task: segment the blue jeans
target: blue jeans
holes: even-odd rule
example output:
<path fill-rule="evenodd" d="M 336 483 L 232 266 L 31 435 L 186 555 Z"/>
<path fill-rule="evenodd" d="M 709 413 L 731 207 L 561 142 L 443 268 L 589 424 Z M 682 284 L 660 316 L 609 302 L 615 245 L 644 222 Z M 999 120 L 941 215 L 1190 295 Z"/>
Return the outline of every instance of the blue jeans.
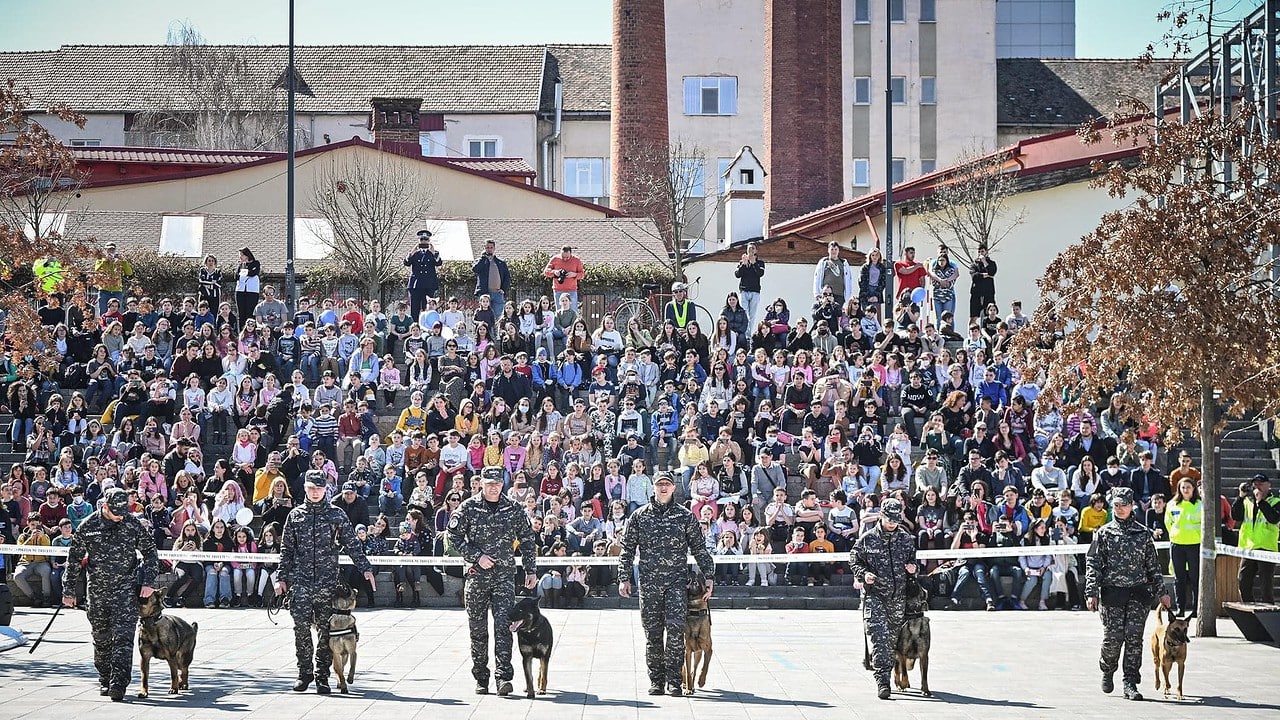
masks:
<path fill-rule="evenodd" d="M 962 590 L 971 578 L 976 580 L 982 596 L 988 602 L 993 601 L 989 583 L 987 568 L 982 562 L 971 560 L 966 564 L 961 566 L 958 572 L 956 583 L 951 594 L 951 599 L 958 602 Z"/>
<path fill-rule="evenodd" d="M 214 565 L 208 563 L 205 567 L 205 580 L 204 603 L 207 606 L 213 605 L 216 600 L 225 599 L 229 601 L 232 595 L 231 586 L 231 570 L 230 565 L 224 563 L 220 571 L 215 571 Z"/>
<path fill-rule="evenodd" d="M 16 418 L 12 421 L 11 428 L 11 441 L 15 444 L 22 440 L 24 441 L 34 430 L 34 418 Z"/>
<path fill-rule="evenodd" d="M 1006 561 L 993 563 L 989 572 L 989 580 L 994 591 L 1000 595 L 1002 599 L 1011 600 L 1019 595 L 1025 582 L 1026 577 L 1024 571 L 1016 561 L 1011 565 Z M 1004 575 L 1011 575 L 1013 580 L 1009 594 L 1005 595 L 1001 580 Z"/>
<path fill-rule="evenodd" d="M 954 313 L 956 303 L 954 294 L 952 294 L 951 299 L 944 301 L 937 300 L 936 294 L 933 302 L 935 314 L 935 322 L 940 329 L 942 321 L 942 316 L 944 312 L 950 312 Z"/>
<path fill-rule="evenodd" d="M 398 492 L 390 495 L 380 495 L 378 501 L 379 509 L 381 513 L 388 515 L 394 515 L 399 513 L 402 501 L 401 495 Z"/>
<path fill-rule="evenodd" d="M 99 316 L 104 315 L 107 311 L 108 307 L 108 303 L 111 298 L 116 298 L 119 302 L 120 311 L 124 312 L 124 295 L 123 290 L 117 291 L 112 291 L 99 289 L 98 294 L 98 310 Z"/>
<path fill-rule="evenodd" d="M 505 303 L 505 293 L 501 291 L 488 292 L 491 302 L 491 307 L 495 315 L 499 317 L 501 316 Z M 496 331 L 491 331 L 491 335 L 496 336 Z"/>
<path fill-rule="evenodd" d="M 757 321 L 757 311 L 759 307 L 760 297 L 760 293 L 740 290 L 739 295 L 740 302 L 748 318 L 748 335 L 753 334 L 755 330 L 755 325 Z"/>

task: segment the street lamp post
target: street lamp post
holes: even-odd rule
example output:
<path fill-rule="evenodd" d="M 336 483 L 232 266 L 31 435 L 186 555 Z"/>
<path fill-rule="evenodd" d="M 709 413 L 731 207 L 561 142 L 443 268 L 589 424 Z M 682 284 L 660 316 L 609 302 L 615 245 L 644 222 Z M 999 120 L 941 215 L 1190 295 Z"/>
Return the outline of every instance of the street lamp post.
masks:
<path fill-rule="evenodd" d="M 289 0 L 288 39 L 287 96 L 287 148 L 286 251 L 285 284 L 284 293 L 286 303 L 292 313 L 296 308 L 295 243 L 295 149 L 295 89 L 296 83 L 294 29 L 294 0 Z"/>
<path fill-rule="evenodd" d="M 893 222 L 893 108 L 892 39 L 891 0 L 885 0 L 885 83 L 885 210 L 884 259 L 891 269 L 894 261 Z M 894 306 L 895 278 L 891 275 L 884 281 L 888 287 L 885 296 L 885 315 L 887 326 L 891 328 Z"/>

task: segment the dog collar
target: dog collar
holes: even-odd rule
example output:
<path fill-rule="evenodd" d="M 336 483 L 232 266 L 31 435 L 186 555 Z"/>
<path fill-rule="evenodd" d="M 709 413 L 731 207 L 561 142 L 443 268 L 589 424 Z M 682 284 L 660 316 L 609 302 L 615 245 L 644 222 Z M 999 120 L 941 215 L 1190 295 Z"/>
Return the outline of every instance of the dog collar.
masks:
<path fill-rule="evenodd" d="M 354 625 L 349 628 L 341 630 L 335 631 L 331 630 L 329 636 L 331 638 L 344 636 L 354 634 L 356 633 L 356 629 Z"/>
<path fill-rule="evenodd" d="M 703 608 L 705 609 L 691 610 L 687 610 L 687 616 L 694 616 L 694 617 L 709 614 L 709 608 Z"/>
<path fill-rule="evenodd" d="M 351 616 L 352 614 L 351 610 L 340 609 L 334 609 L 331 611 L 331 615 L 338 615 Z"/>

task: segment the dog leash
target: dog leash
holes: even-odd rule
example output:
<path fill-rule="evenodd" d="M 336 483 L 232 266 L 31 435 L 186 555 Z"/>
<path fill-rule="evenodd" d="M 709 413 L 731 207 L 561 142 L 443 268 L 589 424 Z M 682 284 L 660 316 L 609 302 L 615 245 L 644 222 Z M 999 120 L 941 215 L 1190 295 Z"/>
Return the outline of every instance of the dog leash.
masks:
<path fill-rule="evenodd" d="M 273 595 L 271 601 L 266 604 L 266 610 L 267 616 L 273 625 L 279 626 L 280 623 L 276 621 L 276 617 L 280 612 L 289 608 L 292 590 L 288 590 L 282 595 Z"/>

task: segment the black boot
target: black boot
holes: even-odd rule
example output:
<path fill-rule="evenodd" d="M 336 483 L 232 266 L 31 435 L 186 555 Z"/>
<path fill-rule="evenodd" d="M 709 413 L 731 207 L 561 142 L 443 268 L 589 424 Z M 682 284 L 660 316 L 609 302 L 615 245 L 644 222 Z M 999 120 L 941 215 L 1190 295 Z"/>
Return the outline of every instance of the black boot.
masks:
<path fill-rule="evenodd" d="M 396 597 L 394 603 L 394 607 L 403 607 L 403 591 L 397 588 L 396 593 Z"/>
<path fill-rule="evenodd" d="M 1128 681 L 1124 681 L 1123 686 L 1124 697 L 1128 700 L 1139 701 L 1143 700 L 1143 697 L 1137 688 L 1136 684 Z"/>
<path fill-rule="evenodd" d="M 311 676 L 304 676 L 298 678 L 292 688 L 293 691 L 298 692 L 303 692 L 309 687 L 313 679 Z"/>
<path fill-rule="evenodd" d="M 1109 694 L 1114 691 L 1114 682 L 1113 675 L 1108 673 L 1104 673 L 1101 684 L 1101 688 L 1104 693 Z"/>

